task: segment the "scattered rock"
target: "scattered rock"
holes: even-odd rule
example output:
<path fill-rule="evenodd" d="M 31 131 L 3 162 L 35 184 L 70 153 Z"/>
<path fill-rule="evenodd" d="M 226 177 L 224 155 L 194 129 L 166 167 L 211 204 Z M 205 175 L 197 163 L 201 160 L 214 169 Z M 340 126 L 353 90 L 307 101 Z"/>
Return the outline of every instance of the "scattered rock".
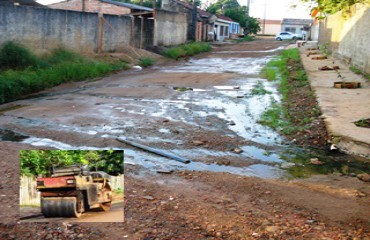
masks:
<path fill-rule="evenodd" d="M 169 119 L 165 119 L 161 122 L 169 122 Z"/>
<path fill-rule="evenodd" d="M 325 163 L 321 162 L 318 158 L 311 158 L 310 161 L 311 164 L 316 165 L 322 165 Z"/>
<path fill-rule="evenodd" d="M 142 198 L 149 200 L 154 200 L 154 197 L 147 195 L 142 197 Z"/>
<path fill-rule="evenodd" d="M 237 98 L 244 98 L 244 96 L 242 95 L 238 95 Z"/>
<path fill-rule="evenodd" d="M 229 125 L 231 126 L 236 125 L 234 121 L 229 121 L 228 124 Z"/>
<path fill-rule="evenodd" d="M 165 174 L 169 174 L 173 173 L 173 170 L 164 169 L 161 169 L 156 171 L 158 173 Z"/>
<path fill-rule="evenodd" d="M 265 230 L 268 232 L 274 233 L 275 232 L 279 231 L 279 228 L 276 226 L 267 226 Z"/>
<path fill-rule="evenodd" d="M 137 65 L 135 66 L 134 66 L 131 68 L 137 71 L 141 71 L 142 69 L 142 67 Z"/>
<path fill-rule="evenodd" d="M 370 174 L 365 173 L 363 174 L 358 174 L 357 177 L 359 179 L 362 181 L 366 182 L 370 182 Z"/>
<path fill-rule="evenodd" d="M 202 141 L 197 140 L 193 140 L 192 142 L 195 146 L 199 146 L 204 144 L 204 142 Z"/>
<path fill-rule="evenodd" d="M 244 151 L 242 149 L 238 148 L 234 148 L 233 151 L 234 152 L 238 154 L 242 153 Z"/>
<path fill-rule="evenodd" d="M 236 90 L 240 89 L 240 86 L 234 86 L 233 89 L 237 89 Z"/>

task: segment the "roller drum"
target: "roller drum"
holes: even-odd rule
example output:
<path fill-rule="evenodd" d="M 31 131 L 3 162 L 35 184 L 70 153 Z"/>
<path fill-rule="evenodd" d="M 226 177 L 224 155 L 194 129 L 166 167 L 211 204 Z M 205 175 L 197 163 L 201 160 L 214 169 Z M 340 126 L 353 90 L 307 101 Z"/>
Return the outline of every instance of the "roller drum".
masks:
<path fill-rule="evenodd" d="M 50 197 L 46 198 L 42 198 L 41 202 L 41 206 L 42 214 L 46 217 L 80 217 L 81 215 L 82 214 L 77 211 L 77 198 L 75 197 Z"/>

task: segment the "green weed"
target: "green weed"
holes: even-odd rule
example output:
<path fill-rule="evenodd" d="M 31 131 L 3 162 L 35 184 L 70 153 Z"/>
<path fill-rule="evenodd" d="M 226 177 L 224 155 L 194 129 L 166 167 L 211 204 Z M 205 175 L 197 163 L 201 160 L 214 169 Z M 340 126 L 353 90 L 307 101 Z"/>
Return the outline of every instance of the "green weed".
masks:
<path fill-rule="evenodd" d="M 244 36 L 243 38 L 237 38 L 235 41 L 238 43 L 243 42 L 247 42 L 254 41 L 254 38 L 252 36 L 246 35 L 248 36 Z"/>
<path fill-rule="evenodd" d="M 9 69 L 24 69 L 30 67 L 36 67 L 40 65 L 43 65 L 42 60 L 37 58 L 34 54 L 22 45 L 17 43 L 11 42 L 6 42 L 1 46 L 0 51 L 0 69 L 4 70 Z"/>
<path fill-rule="evenodd" d="M 29 50 L 19 45 L 11 43 L 6 43 L 1 47 L 0 54 L 2 60 L 6 67 L 0 74 L 0 104 L 18 99 L 23 96 L 55 86 L 65 82 L 74 81 L 79 81 L 102 76 L 112 71 L 119 70 L 127 68 L 127 64 L 120 61 L 112 63 L 108 63 L 91 60 L 72 52 L 61 49 L 57 49 L 43 59 L 39 58 L 31 53 Z M 7 60 L 3 56 L 8 56 Z"/>
<path fill-rule="evenodd" d="M 183 57 L 192 56 L 202 52 L 207 52 L 211 50 L 211 46 L 207 43 L 198 42 L 194 42 L 192 43 L 186 44 L 175 47 L 170 48 L 166 50 L 165 50 L 163 54 L 168 57 L 176 60 Z"/>
<path fill-rule="evenodd" d="M 271 92 L 265 89 L 262 81 L 258 81 L 257 84 L 255 84 L 251 92 L 251 95 L 260 95 L 271 94 Z"/>
<path fill-rule="evenodd" d="M 154 64 L 154 60 L 152 58 L 144 57 L 145 58 L 140 58 L 139 60 L 139 64 L 140 66 L 145 68 L 146 67 L 152 66 Z"/>

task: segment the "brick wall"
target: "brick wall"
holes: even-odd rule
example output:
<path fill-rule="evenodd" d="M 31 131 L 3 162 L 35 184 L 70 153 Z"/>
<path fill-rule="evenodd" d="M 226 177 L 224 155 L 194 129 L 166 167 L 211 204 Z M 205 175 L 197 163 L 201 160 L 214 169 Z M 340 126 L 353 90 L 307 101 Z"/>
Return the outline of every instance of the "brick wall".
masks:
<path fill-rule="evenodd" d="M 120 15 L 124 14 L 128 14 L 132 11 L 128 8 L 124 7 L 102 2 L 98 0 L 85 0 L 85 12 L 101 12 L 105 14 Z M 82 0 L 69 0 L 67 1 L 48 5 L 48 7 L 56 9 L 60 9 L 78 11 L 82 11 L 83 7 Z"/>

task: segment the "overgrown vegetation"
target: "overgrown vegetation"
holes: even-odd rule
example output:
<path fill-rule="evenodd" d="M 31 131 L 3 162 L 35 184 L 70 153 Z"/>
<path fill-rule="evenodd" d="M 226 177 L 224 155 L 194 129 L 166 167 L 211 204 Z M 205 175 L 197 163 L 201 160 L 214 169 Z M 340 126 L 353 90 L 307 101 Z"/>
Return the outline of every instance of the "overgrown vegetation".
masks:
<path fill-rule="evenodd" d="M 88 165 L 90 170 L 94 170 L 104 171 L 112 175 L 123 174 L 123 151 L 119 150 L 20 150 L 20 169 L 21 175 L 33 176 L 42 175 L 48 175 L 53 165 L 58 166 L 67 166 L 79 164 Z"/>
<path fill-rule="evenodd" d="M 258 81 L 257 84 L 256 83 L 251 91 L 251 95 L 260 95 L 271 94 L 271 92 L 265 89 L 265 88 L 262 81 Z"/>
<path fill-rule="evenodd" d="M 311 4 L 311 8 L 312 10 L 316 10 L 321 13 L 318 17 L 319 18 L 324 18 L 326 13 L 327 14 L 333 14 L 337 12 L 342 11 L 343 16 L 347 16 L 351 11 L 351 6 L 357 3 L 360 3 L 365 5 L 370 6 L 370 0 L 314 0 L 316 1 L 308 0 L 300 0 L 303 2 L 307 2 Z"/>
<path fill-rule="evenodd" d="M 327 57 L 331 55 L 332 52 L 331 51 L 329 48 L 329 43 L 327 43 L 319 45 L 319 49 L 322 53 L 323 55 Z"/>
<path fill-rule="evenodd" d="M 291 135 L 306 130 L 311 127 L 310 123 L 320 115 L 320 111 L 316 103 L 315 96 L 310 88 L 307 77 L 300 60 L 299 49 L 289 49 L 282 51 L 280 56 L 269 62 L 262 72 L 263 75 L 270 80 L 277 80 L 279 75 L 280 83 L 279 90 L 282 95 L 282 105 L 275 101 L 273 101 L 270 107 L 262 116 L 259 123 L 268 126 L 281 132 L 286 135 Z"/>
<path fill-rule="evenodd" d="M 370 74 L 365 73 L 363 72 L 355 66 L 351 65 L 353 66 L 350 66 L 350 70 L 356 74 L 362 75 L 363 76 L 368 80 L 370 80 Z"/>
<path fill-rule="evenodd" d="M 141 58 L 139 60 L 139 64 L 140 66 L 145 68 L 153 65 L 154 64 L 154 60 L 152 58 L 146 57 Z"/>
<path fill-rule="evenodd" d="M 170 48 L 164 51 L 164 55 L 170 58 L 177 59 L 184 57 L 192 56 L 202 52 L 207 52 L 211 50 L 211 46 L 207 43 L 199 42 L 194 42 L 192 43 L 186 44 Z"/>
<path fill-rule="evenodd" d="M 105 75 L 110 72 L 127 68 L 127 64 L 123 62 L 119 61 L 108 63 L 100 61 L 95 61 L 84 57 L 64 49 L 57 49 L 47 56 L 42 57 L 38 57 L 22 45 L 11 42 L 6 42 L 0 49 L 0 104 L 18 99 L 26 95 L 58 85 L 65 82 L 74 81 L 79 81 L 91 78 L 99 77 Z"/>

